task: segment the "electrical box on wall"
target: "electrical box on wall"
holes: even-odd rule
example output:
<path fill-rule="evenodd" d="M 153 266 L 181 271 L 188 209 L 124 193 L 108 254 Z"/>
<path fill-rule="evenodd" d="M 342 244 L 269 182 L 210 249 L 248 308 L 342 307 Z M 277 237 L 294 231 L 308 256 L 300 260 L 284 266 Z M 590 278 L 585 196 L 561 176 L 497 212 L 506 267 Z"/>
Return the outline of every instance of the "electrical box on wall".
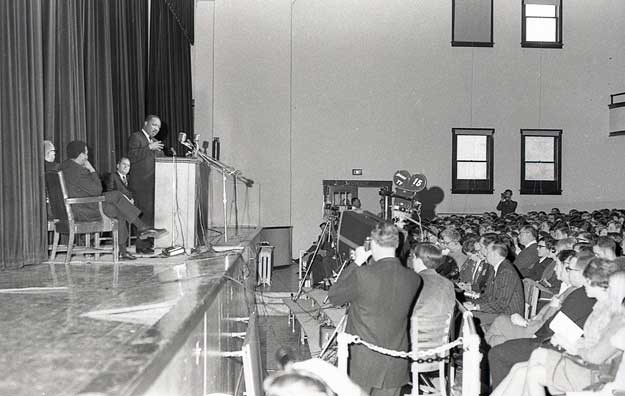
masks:
<path fill-rule="evenodd" d="M 361 176 L 363 174 L 363 170 L 360 168 L 356 168 L 352 169 L 352 175 L 359 176 Z"/>

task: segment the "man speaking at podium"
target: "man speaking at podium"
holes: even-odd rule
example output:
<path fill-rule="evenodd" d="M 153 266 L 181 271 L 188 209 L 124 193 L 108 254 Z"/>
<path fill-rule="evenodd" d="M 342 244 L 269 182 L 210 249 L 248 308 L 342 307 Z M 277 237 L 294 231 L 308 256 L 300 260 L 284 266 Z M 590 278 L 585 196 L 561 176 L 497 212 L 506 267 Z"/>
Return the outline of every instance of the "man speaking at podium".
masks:
<path fill-rule="evenodd" d="M 154 196 L 155 174 L 155 156 L 162 156 L 163 143 L 153 138 L 160 132 L 161 125 L 161 121 L 159 117 L 155 115 L 149 115 L 144 119 L 144 124 L 141 130 L 130 135 L 129 141 L 128 156 L 133 168 L 129 178 L 129 185 L 130 189 L 133 193 L 135 204 L 142 212 L 142 221 L 149 227 L 153 227 L 154 223 Z M 146 254 L 153 254 L 153 237 L 145 240 L 137 240 L 136 245 L 136 249 L 137 253 Z"/>
<path fill-rule="evenodd" d="M 350 303 L 345 331 L 377 346 L 396 351 L 407 351 L 409 346 L 408 333 L 408 319 L 414 299 L 421 284 L 421 278 L 417 273 L 404 267 L 395 255 L 399 242 L 399 230 L 394 224 L 387 222 L 379 222 L 371 232 L 371 246 L 369 252 L 361 246 L 355 250 L 354 264 L 347 266 L 335 284 L 330 288 L 328 296 L 331 303 L 337 306 Z M 400 395 L 402 386 L 408 383 L 409 363 L 407 359 L 397 358 L 375 352 L 360 344 L 351 345 L 349 360 L 350 378 L 368 394 L 377 396 L 386 395 L 391 396 Z M 370 256 L 368 264 L 363 265 Z"/>

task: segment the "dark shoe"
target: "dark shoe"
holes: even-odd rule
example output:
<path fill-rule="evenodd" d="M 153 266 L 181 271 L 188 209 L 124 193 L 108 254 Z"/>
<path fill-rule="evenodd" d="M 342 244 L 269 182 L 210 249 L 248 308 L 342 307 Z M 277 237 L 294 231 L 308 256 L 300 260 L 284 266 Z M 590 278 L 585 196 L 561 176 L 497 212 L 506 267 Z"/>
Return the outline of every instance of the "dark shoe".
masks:
<path fill-rule="evenodd" d="M 144 248 L 142 249 L 138 249 L 136 250 L 137 254 L 153 254 L 156 252 L 151 248 Z"/>
<path fill-rule="evenodd" d="M 128 252 L 120 252 L 119 255 L 119 260 L 136 260 L 136 257 L 130 253 Z"/>
<path fill-rule="evenodd" d="M 156 239 L 163 236 L 168 234 L 168 232 L 166 229 L 148 228 L 143 230 L 139 233 L 139 239 L 143 239 L 142 240 L 146 239 L 151 238 L 151 237 Z"/>

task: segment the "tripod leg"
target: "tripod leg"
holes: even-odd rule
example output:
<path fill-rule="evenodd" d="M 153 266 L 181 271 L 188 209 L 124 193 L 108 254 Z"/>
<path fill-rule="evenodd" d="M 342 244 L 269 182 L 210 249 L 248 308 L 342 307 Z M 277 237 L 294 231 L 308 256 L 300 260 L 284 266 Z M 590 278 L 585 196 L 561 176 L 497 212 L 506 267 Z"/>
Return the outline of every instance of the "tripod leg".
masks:
<path fill-rule="evenodd" d="M 298 292 L 292 297 L 293 301 L 297 301 L 301 295 L 303 291 L 303 286 L 310 273 L 316 257 L 321 245 L 325 235 L 329 228 L 330 220 L 325 225 L 319 238 L 317 242 L 317 245 L 313 254 L 310 260 L 310 264 L 309 264 L 304 277 L 300 281 L 299 287 L 298 288 Z"/>
<path fill-rule="evenodd" d="M 347 313 L 346 312 L 341 319 L 330 337 L 323 348 L 319 356 L 320 359 L 323 359 L 323 356 L 338 334 L 338 333 L 343 331 L 345 323 L 347 317 Z"/>
<path fill-rule="evenodd" d="M 350 259 L 346 259 L 343 263 L 336 277 L 334 282 L 336 282 L 339 278 Z M 328 296 L 326 296 L 323 301 L 323 304 L 326 304 L 328 301 Z"/>

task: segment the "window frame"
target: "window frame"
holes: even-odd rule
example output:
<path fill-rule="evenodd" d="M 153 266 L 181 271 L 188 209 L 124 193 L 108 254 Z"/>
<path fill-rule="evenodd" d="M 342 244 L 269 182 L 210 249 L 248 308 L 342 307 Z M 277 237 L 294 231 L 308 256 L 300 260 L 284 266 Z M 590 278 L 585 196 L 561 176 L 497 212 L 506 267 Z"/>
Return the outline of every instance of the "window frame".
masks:
<path fill-rule="evenodd" d="M 494 194 L 494 138 L 495 128 L 452 128 L 452 183 L 451 194 Z M 457 136 L 470 135 L 484 136 L 487 138 L 486 143 L 486 161 L 487 180 L 473 179 L 457 179 L 457 166 L 458 162 L 457 155 Z M 462 162 L 473 162 L 471 161 L 459 161 Z M 474 161 L 478 163 L 483 161 Z"/>
<path fill-rule="evenodd" d="M 521 46 L 524 48 L 552 48 L 557 49 L 563 47 L 563 23 L 562 0 L 554 0 L 554 2 L 558 1 L 556 17 L 556 35 L 557 41 L 553 42 L 537 41 L 526 41 L 527 28 L 526 24 L 527 20 L 526 11 L 526 1 L 530 4 L 544 4 L 539 0 L 534 3 L 532 0 L 521 0 Z M 552 19 L 552 17 L 530 17 L 533 18 L 545 18 Z"/>
<path fill-rule="evenodd" d="M 456 3 L 456 0 L 452 0 L 452 13 L 451 36 L 451 47 L 494 47 L 494 0 L 491 0 L 490 17 L 490 41 L 488 42 L 459 41 L 455 40 Z"/>
<path fill-rule="evenodd" d="M 563 129 L 521 129 L 521 149 L 520 195 L 562 195 L 562 190 L 561 186 L 562 178 L 562 137 Z M 525 175 L 525 167 L 526 163 L 552 163 L 545 161 L 525 161 L 525 138 L 528 137 L 552 137 L 555 139 L 554 144 L 554 173 L 555 181 L 526 180 Z"/>

